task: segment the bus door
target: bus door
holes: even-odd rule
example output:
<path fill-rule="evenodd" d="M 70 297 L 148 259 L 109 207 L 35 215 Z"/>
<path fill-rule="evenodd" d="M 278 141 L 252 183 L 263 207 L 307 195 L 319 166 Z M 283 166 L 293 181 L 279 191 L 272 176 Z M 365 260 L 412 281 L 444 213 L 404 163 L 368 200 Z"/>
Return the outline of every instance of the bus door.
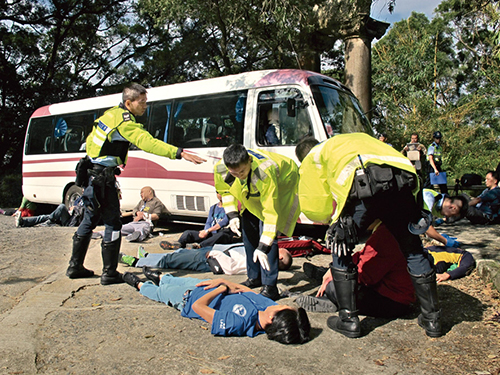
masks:
<path fill-rule="evenodd" d="M 306 99 L 306 95 L 298 88 L 294 87 L 278 87 L 280 88 L 264 89 L 255 92 L 254 102 L 256 102 L 255 111 L 255 116 L 252 121 L 255 125 L 248 129 L 250 138 L 250 148 L 261 148 L 276 152 L 295 159 L 294 153 L 295 145 L 303 138 L 310 135 L 314 135 L 313 125 L 310 112 L 309 105 L 311 101 Z"/>

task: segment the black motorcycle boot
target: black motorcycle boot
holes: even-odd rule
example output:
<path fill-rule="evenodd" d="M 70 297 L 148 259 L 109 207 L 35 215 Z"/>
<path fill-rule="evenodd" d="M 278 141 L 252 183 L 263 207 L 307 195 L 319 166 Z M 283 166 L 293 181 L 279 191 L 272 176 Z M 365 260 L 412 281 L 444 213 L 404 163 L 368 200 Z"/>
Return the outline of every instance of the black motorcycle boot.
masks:
<path fill-rule="evenodd" d="M 357 338 L 361 336 L 361 327 L 356 306 L 357 282 L 357 270 L 342 270 L 331 267 L 333 279 L 339 311 L 338 316 L 333 316 L 327 319 L 327 324 L 329 328 L 342 334 L 350 338 Z"/>
<path fill-rule="evenodd" d="M 69 267 L 67 268 L 66 275 L 71 279 L 84 278 L 88 278 L 94 276 L 94 271 L 86 269 L 83 265 L 84 261 L 88 248 L 91 239 L 91 235 L 85 236 L 80 236 L 75 232 L 73 239 L 73 246 L 72 255 L 69 262 Z"/>
<path fill-rule="evenodd" d="M 418 324 L 423 328 L 428 336 L 434 338 L 442 336 L 442 331 L 440 319 L 441 315 L 441 311 L 439 305 L 437 293 L 436 273 L 433 269 L 430 273 L 419 276 L 410 274 L 416 294 L 421 306 L 421 313 L 418 317 Z"/>
<path fill-rule="evenodd" d="M 117 240 L 110 242 L 102 242 L 101 247 L 102 251 L 103 267 L 103 271 L 101 277 L 101 284 L 106 285 L 122 283 L 124 282 L 121 274 L 116 269 L 118 265 L 120 247 L 121 245 L 121 236 Z"/>

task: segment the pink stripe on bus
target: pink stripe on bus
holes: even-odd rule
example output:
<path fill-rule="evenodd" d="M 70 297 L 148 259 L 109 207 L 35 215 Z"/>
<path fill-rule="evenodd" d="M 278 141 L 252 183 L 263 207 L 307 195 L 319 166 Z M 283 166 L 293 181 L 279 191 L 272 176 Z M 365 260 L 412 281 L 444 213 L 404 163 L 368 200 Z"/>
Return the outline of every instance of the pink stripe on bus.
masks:
<path fill-rule="evenodd" d="M 214 186 L 214 182 L 213 173 L 209 172 L 183 171 L 169 171 L 157 163 L 149 160 L 137 158 L 129 158 L 127 166 L 122 171 L 119 177 L 134 178 L 165 179 L 173 179 L 198 182 L 213 186 Z M 46 177 L 67 177 L 76 178 L 75 170 L 69 171 L 52 171 L 30 172 L 23 172 L 23 178 Z M 51 162 L 51 160 L 45 160 L 37 162 Z M 53 161 L 64 161 L 60 159 L 52 160 Z M 69 161 L 73 160 L 75 161 L 80 159 L 68 159 Z"/>
<path fill-rule="evenodd" d="M 80 157 L 75 157 L 77 158 L 63 158 L 53 159 L 33 160 L 27 160 L 23 161 L 23 164 L 34 164 L 45 163 L 62 162 L 79 161 L 80 159 Z"/>
<path fill-rule="evenodd" d="M 43 171 L 41 172 L 23 172 L 23 178 L 45 177 L 71 177 L 75 179 L 76 175 L 75 171 Z"/>

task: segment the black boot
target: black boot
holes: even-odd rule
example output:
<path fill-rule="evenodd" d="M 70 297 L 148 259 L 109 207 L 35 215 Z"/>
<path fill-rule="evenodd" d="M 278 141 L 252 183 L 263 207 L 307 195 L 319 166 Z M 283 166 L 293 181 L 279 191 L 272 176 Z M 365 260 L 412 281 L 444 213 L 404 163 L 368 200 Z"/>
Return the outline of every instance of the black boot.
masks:
<path fill-rule="evenodd" d="M 418 318 L 418 323 L 425 331 L 428 336 L 433 338 L 442 336 L 440 317 L 441 313 L 439 306 L 437 293 L 436 274 L 435 269 L 429 273 L 422 276 L 418 276 L 410 274 L 416 294 L 421 306 L 421 313 Z"/>
<path fill-rule="evenodd" d="M 111 242 L 102 242 L 101 246 L 102 250 L 103 267 L 103 271 L 101 277 L 101 284 L 106 285 L 122 283 L 124 282 L 121 274 L 116 269 L 118 264 L 119 254 L 121 243 L 121 237 L 116 240 Z"/>
<path fill-rule="evenodd" d="M 337 301 L 339 309 L 339 316 L 332 316 L 326 321 L 329 328 L 342 334 L 350 338 L 357 338 L 361 336 L 361 328 L 356 307 L 357 281 L 357 269 L 345 270 L 337 269 L 332 267 L 331 269 L 335 288 Z"/>
<path fill-rule="evenodd" d="M 81 278 L 88 278 L 94 276 L 94 271 L 86 269 L 83 265 L 84 261 L 88 248 L 91 238 L 91 234 L 87 236 L 80 236 L 75 232 L 73 239 L 73 246 L 72 255 L 66 273 L 67 276 L 72 279 Z"/>

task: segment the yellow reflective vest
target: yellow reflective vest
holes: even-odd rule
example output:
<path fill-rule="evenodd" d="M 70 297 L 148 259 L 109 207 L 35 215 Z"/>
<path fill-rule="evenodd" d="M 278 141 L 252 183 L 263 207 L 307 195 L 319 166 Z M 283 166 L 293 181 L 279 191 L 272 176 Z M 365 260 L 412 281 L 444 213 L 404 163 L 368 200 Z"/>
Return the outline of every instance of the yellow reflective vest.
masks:
<path fill-rule="evenodd" d="M 95 121 L 93 129 L 87 138 L 86 143 L 86 152 L 92 159 L 97 160 L 106 158 L 110 156 L 115 158 L 117 166 L 122 164 L 126 164 L 128 153 L 129 141 L 140 149 L 153 154 L 166 157 L 173 159 L 180 158 L 180 150 L 176 147 L 163 142 L 153 137 L 149 132 L 145 130 L 142 124 L 136 122 L 135 117 L 126 109 L 120 105 L 107 110 L 102 116 Z"/>
<path fill-rule="evenodd" d="M 328 224 L 338 219 L 344 207 L 353 183 L 356 170 L 361 168 L 360 157 L 365 167 L 371 164 L 388 165 L 416 174 L 414 167 L 408 159 L 392 147 L 364 133 L 353 133 L 337 135 L 315 146 L 304 159 L 300 168 L 299 199 L 302 212 L 311 220 L 318 223 Z M 414 194 L 418 193 L 418 187 L 414 189 Z"/>
<path fill-rule="evenodd" d="M 431 189 L 423 189 L 423 201 L 424 207 L 427 211 L 431 212 L 434 217 L 441 218 L 445 216 L 441 213 L 442 202 L 445 197 L 441 194 Z M 437 199 L 439 195 L 439 200 Z"/>
<path fill-rule="evenodd" d="M 297 193 L 298 183 L 298 168 L 295 162 L 291 159 L 276 153 L 259 150 L 247 150 L 251 157 L 251 171 L 248 178 L 244 180 L 232 177 L 222 159 L 214 168 L 214 174 L 215 188 L 222 196 L 223 207 L 229 217 L 234 217 L 238 210 L 238 201 L 242 203 L 242 210 L 246 209 L 262 221 L 264 225 L 258 249 L 268 251 L 278 231 L 288 236 L 292 236 L 300 211 L 299 202 Z"/>

